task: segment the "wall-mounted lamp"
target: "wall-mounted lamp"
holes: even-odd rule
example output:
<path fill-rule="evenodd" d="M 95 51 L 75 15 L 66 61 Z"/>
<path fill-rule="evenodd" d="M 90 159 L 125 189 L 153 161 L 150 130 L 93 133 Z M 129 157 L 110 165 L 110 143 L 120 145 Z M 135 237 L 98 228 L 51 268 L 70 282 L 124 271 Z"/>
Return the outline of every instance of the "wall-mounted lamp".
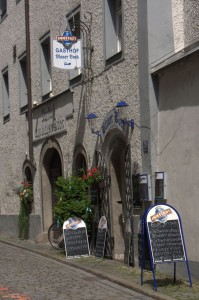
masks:
<path fill-rule="evenodd" d="M 97 115 L 93 113 L 89 113 L 91 114 L 88 114 L 86 118 L 88 121 L 90 129 L 92 133 L 97 135 L 100 136 L 100 131 L 96 130 L 96 121 Z"/>
<path fill-rule="evenodd" d="M 118 115 L 123 124 L 125 124 L 131 127 L 132 130 L 134 127 L 134 121 L 133 119 L 129 120 L 126 119 L 125 111 L 125 107 L 129 106 L 128 105 L 125 101 L 121 101 L 117 103 L 115 107 L 118 109 Z"/>

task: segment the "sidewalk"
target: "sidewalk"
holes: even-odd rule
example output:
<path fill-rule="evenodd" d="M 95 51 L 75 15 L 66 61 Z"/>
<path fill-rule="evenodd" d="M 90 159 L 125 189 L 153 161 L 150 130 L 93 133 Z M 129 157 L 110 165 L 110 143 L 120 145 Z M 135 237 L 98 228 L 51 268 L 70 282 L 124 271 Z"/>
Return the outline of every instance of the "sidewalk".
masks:
<path fill-rule="evenodd" d="M 163 274 L 156 273 L 156 277 L 158 290 L 156 293 L 153 289 L 153 281 L 152 272 L 146 271 L 144 273 L 144 283 L 142 287 L 140 284 L 140 269 L 129 267 L 117 261 L 104 259 L 97 259 L 93 256 L 80 258 L 66 259 L 65 252 L 53 249 L 49 243 L 43 244 L 39 244 L 29 240 L 22 240 L 11 237 L 0 236 L 0 242 L 15 246 L 44 256 L 61 262 L 86 271 L 119 284 L 123 286 L 151 297 L 160 300 L 170 300 L 172 299 L 189 300 L 199 299 L 199 283 L 194 283 L 192 288 L 189 287 L 189 282 L 179 280 L 175 283 L 173 283 L 173 279 Z"/>

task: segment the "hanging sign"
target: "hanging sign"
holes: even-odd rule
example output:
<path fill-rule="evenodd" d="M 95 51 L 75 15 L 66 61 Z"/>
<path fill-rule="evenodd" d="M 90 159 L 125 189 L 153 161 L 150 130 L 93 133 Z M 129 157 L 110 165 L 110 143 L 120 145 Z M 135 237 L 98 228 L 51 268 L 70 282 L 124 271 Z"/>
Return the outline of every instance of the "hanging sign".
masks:
<path fill-rule="evenodd" d="M 66 69 L 70 70 L 73 69 L 82 68 L 82 53 L 81 40 L 79 40 L 75 43 L 70 46 L 71 47 L 67 47 L 62 43 L 58 42 L 57 40 L 53 40 L 52 47 L 53 47 L 52 51 L 53 61 L 53 66 L 62 69 Z"/>
<path fill-rule="evenodd" d="M 89 252 L 88 239 L 86 226 L 84 221 L 79 218 L 73 217 L 64 222 L 63 227 L 63 231 L 65 247 L 66 255 L 67 258 L 78 256 L 89 256 Z"/>
<path fill-rule="evenodd" d="M 105 216 L 102 216 L 99 223 L 98 228 L 96 244 L 96 257 L 99 258 L 103 258 L 104 254 L 105 243 L 106 239 L 107 225 L 107 220 Z"/>

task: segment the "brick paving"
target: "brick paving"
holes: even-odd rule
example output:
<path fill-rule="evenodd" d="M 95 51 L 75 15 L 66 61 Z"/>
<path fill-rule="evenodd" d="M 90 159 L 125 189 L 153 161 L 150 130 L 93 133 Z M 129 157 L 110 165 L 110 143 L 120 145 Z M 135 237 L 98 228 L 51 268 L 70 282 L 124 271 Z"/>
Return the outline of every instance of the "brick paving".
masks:
<path fill-rule="evenodd" d="M 47 284 L 48 290 L 52 293 L 49 298 L 40 298 L 38 294 L 35 294 L 36 298 L 31 298 L 37 300 L 66 299 L 68 298 L 51 298 L 54 297 L 54 286 L 56 286 L 59 290 L 69 282 L 71 287 L 73 285 L 72 281 L 67 278 L 66 282 L 60 286 L 60 276 L 67 277 L 61 270 L 71 267 L 72 269 L 70 273 L 77 275 L 77 270 L 81 278 L 78 284 L 81 291 L 88 282 L 92 284 L 85 289 L 89 289 L 79 298 L 75 294 L 76 291 L 71 291 L 70 298 L 67 299 L 139 299 L 153 299 L 166 300 L 173 299 L 188 300 L 199 299 L 199 284 L 195 283 L 191 289 L 186 281 L 179 280 L 174 285 L 173 279 L 161 274 L 157 274 L 156 276 L 158 287 L 158 292 L 153 291 L 153 282 L 151 272 L 144 272 L 144 285 L 140 286 L 140 270 L 136 268 L 132 268 L 116 261 L 103 259 L 97 259 L 93 256 L 67 260 L 64 251 L 58 251 L 54 249 L 48 244 L 37 244 L 32 241 L 24 241 L 16 238 L 0 237 L 0 252 L 2 252 L 2 247 L 6 252 L 6 246 L 9 250 L 9 245 L 15 246 L 15 253 L 21 249 L 25 249 L 29 251 L 29 254 L 26 250 L 25 260 L 28 264 L 27 257 L 35 267 L 34 257 L 34 253 L 40 254 L 41 260 L 40 264 L 38 267 L 40 275 L 46 277 L 46 274 L 50 274 L 51 282 Z M 123 296 L 124 292 L 122 289 L 129 289 L 133 293 L 142 293 L 135 296 L 131 295 L 127 295 L 126 298 L 120 298 L 120 292 L 116 289 L 114 285 L 120 286 Z M 113 295 L 108 298 L 104 298 L 101 294 L 105 285 L 109 292 L 109 288 L 117 290 L 117 296 Z M 29 296 L 28 289 L 24 288 L 28 285 L 22 285 L 22 290 L 16 292 Z M 58 273 L 56 266 L 54 272 L 52 267 L 54 263 L 59 264 Z M 98 298 L 94 297 L 95 291 L 92 287 L 97 285 L 96 289 Z M 45 290 L 45 285 L 41 284 L 40 288 Z M 48 260 L 44 267 L 41 262 Z M 11 282 L 7 282 L 7 286 L 11 288 Z M 39 289 L 35 285 L 35 293 Z M 4 261 L 1 253 L 1 261 Z M 87 294 L 90 289 L 89 298 Z M 87 272 L 83 276 L 82 272 Z M 32 284 L 30 279 L 29 286 Z M 55 274 L 51 277 L 51 273 Z M 53 289 L 49 289 L 51 285 Z M 0 280 L 0 285 L 2 285 Z"/>

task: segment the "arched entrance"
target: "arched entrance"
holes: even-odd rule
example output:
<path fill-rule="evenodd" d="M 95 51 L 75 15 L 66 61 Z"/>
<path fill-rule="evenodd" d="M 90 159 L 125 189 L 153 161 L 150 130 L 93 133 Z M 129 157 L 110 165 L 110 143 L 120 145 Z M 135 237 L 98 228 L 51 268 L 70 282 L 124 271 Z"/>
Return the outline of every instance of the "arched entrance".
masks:
<path fill-rule="evenodd" d="M 103 197 L 110 200 L 105 204 L 108 208 L 109 212 L 108 216 L 110 220 L 110 236 L 109 238 L 111 242 L 111 255 L 114 259 L 123 261 L 127 262 L 129 258 L 128 256 L 130 244 L 129 243 L 129 236 L 128 229 L 126 224 L 130 222 L 131 215 L 132 211 L 132 187 L 130 155 L 130 148 L 127 143 L 127 140 L 125 136 L 121 131 L 117 129 L 113 129 L 108 132 L 104 141 L 102 149 L 102 153 L 107 166 L 109 177 L 109 190 L 104 192 L 109 193 L 109 197 Z"/>
<path fill-rule="evenodd" d="M 113 258 L 119 260 L 124 260 L 124 214 L 123 209 L 124 211 L 125 191 L 125 169 L 124 156 L 126 145 L 125 141 L 120 138 L 116 138 L 118 139 L 114 139 L 110 145 L 109 152 L 109 165 L 111 181 L 110 191 L 111 197 L 111 208 L 112 222 L 112 226 L 114 241 L 113 254 Z"/>
<path fill-rule="evenodd" d="M 42 194 L 43 228 L 44 231 L 47 231 L 49 227 L 52 223 L 53 217 L 53 209 L 56 202 L 55 195 L 54 197 L 53 191 L 55 187 L 55 183 L 58 177 L 62 176 L 63 172 L 62 167 L 62 157 L 60 149 L 55 141 L 50 141 L 50 143 L 48 142 L 43 148 L 41 160 L 41 178 Z"/>
<path fill-rule="evenodd" d="M 73 157 L 73 172 L 78 175 L 83 173 L 79 170 L 86 170 L 87 168 L 86 152 L 83 146 L 81 145 L 77 145 L 79 146 L 76 146 Z"/>

